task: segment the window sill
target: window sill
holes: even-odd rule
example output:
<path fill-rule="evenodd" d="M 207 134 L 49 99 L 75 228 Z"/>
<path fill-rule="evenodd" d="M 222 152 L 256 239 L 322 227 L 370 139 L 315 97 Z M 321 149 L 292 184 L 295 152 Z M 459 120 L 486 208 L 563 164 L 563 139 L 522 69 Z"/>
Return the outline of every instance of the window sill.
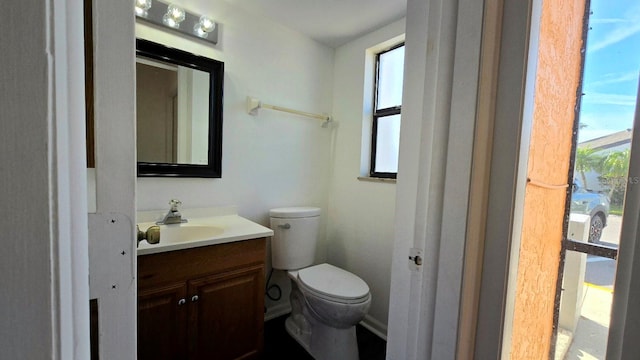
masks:
<path fill-rule="evenodd" d="M 394 184 L 396 183 L 396 179 L 388 178 L 367 177 L 363 176 L 360 176 L 356 178 L 361 181 L 373 182 L 382 183 L 390 183 Z"/>

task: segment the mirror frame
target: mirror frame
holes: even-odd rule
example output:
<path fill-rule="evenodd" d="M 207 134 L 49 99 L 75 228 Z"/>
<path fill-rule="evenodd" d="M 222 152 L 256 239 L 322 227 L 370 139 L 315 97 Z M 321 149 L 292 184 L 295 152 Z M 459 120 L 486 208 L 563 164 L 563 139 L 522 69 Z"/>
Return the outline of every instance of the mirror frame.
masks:
<path fill-rule="evenodd" d="M 212 178 L 221 178 L 223 114 L 223 89 L 224 63 L 219 61 L 197 55 L 177 49 L 168 47 L 154 42 L 142 39 L 136 39 L 136 57 L 139 56 L 170 63 L 206 72 L 210 74 L 209 95 L 209 111 L 208 164 L 204 165 L 192 164 L 143 162 L 137 162 L 137 177 L 189 177 Z"/>

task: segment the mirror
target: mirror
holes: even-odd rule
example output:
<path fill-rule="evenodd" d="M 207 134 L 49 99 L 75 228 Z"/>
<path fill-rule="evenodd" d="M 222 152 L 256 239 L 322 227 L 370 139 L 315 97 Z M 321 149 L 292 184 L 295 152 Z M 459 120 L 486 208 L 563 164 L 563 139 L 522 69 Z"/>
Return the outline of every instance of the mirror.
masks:
<path fill-rule="evenodd" d="M 142 39 L 136 39 L 137 52 L 136 67 L 137 145 L 138 177 L 154 176 L 221 178 L 222 139 L 222 98 L 224 67 L 222 62 L 200 56 Z"/>

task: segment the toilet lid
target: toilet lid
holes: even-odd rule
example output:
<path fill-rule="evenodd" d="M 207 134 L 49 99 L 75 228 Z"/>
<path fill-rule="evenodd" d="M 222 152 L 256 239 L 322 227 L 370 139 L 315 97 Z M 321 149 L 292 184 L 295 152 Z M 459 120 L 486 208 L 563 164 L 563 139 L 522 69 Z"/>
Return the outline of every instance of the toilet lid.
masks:
<path fill-rule="evenodd" d="M 316 292 L 335 299 L 343 299 L 348 300 L 359 299 L 365 297 L 369 294 L 369 287 L 361 278 L 349 272 L 329 264 L 322 264 L 302 269 L 298 271 L 298 279 L 310 289 Z"/>

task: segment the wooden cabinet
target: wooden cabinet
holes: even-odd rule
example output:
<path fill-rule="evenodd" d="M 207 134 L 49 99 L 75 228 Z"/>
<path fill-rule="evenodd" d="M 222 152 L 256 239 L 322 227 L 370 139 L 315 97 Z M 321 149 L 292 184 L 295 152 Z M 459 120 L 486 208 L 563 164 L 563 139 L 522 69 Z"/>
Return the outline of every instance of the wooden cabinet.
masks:
<path fill-rule="evenodd" d="M 138 256 L 138 359 L 196 360 L 203 359 L 259 359 L 263 348 L 264 274 L 265 238 L 142 256 Z"/>
<path fill-rule="evenodd" d="M 189 359 L 234 359 L 257 358 L 262 348 L 262 330 L 255 331 L 262 328 L 264 316 L 263 299 L 263 280 L 264 274 L 262 266 L 254 266 L 248 268 L 189 281 L 190 294 L 196 294 L 197 299 L 190 313 L 190 322 L 196 326 L 189 327 L 188 337 L 189 341 Z M 210 356 L 215 353 L 215 357 Z"/>
<path fill-rule="evenodd" d="M 182 359 L 186 342 L 186 331 L 187 307 L 186 303 L 187 287 L 185 283 L 181 282 L 138 291 L 138 359 Z"/>

